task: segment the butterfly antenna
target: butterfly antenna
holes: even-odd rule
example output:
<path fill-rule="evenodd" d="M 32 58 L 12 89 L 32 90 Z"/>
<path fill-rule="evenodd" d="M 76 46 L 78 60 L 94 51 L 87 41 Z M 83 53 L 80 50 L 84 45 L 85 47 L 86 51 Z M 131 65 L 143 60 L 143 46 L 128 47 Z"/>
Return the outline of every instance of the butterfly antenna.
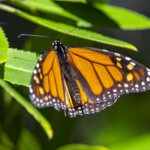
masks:
<path fill-rule="evenodd" d="M 20 34 L 16 37 L 20 38 L 24 36 L 33 37 L 38 37 L 51 38 L 48 36 L 38 35 L 26 34 Z"/>
<path fill-rule="evenodd" d="M 59 40 L 64 38 L 64 37 L 69 35 L 66 34 L 62 34 L 56 39 L 60 39 Z M 68 33 L 74 32 L 76 30 L 81 28 L 77 27 L 75 28 L 74 29 L 69 31 Z"/>

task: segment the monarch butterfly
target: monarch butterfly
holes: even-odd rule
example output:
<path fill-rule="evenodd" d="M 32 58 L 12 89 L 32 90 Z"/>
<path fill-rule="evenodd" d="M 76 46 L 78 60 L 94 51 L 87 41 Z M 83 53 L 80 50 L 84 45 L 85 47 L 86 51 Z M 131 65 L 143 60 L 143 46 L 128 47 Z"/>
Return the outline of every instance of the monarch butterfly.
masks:
<path fill-rule="evenodd" d="M 125 93 L 136 92 L 141 92 L 150 89 L 150 69 L 146 68 L 145 66 L 130 58 L 122 55 L 118 53 L 112 52 L 102 49 L 86 47 L 69 47 L 65 46 L 58 40 L 54 40 L 52 43 L 53 48 L 45 53 L 39 60 L 36 65 L 32 76 L 31 83 L 29 87 L 30 98 L 32 103 L 38 108 L 47 107 L 51 106 L 58 110 L 68 110 L 68 114 L 70 117 L 74 117 L 78 115 L 91 114 L 98 112 L 115 103 L 119 96 Z"/>

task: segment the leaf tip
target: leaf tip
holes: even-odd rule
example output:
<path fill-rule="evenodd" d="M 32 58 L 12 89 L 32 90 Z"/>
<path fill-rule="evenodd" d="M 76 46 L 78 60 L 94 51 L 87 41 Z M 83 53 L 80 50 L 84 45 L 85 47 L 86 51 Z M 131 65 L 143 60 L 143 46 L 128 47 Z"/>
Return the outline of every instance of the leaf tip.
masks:
<path fill-rule="evenodd" d="M 130 49 L 137 52 L 138 51 L 137 47 L 133 46 L 135 45 L 129 44 L 128 45 L 126 48 Z"/>
<path fill-rule="evenodd" d="M 51 130 L 50 129 L 47 133 L 49 141 L 50 140 L 53 138 L 53 131 Z"/>

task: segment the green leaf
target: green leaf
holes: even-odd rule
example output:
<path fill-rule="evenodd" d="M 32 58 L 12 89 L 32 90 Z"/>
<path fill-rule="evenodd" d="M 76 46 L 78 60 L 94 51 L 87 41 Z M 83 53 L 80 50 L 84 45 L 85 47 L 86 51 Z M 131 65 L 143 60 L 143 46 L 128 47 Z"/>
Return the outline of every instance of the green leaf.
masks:
<path fill-rule="evenodd" d="M 0 8 L 10 12 L 30 21 L 45 27 L 56 31 L 59 32 L 73 36 L 89 40 L 96 42 L 102 43 L 115 46 L 126 48 L 134 50 L 137 50 L 136 47 L 126 42 L 105 36 L 101 34 L 83 29 L 75 30 L 77 31 L 72 32 L 75 28 L 74 26 L 68 25 L 63 23 L 50 20 L 46 20 L 46 19 L 31 15 L 12 7 L 0 4 Z"/>
<path fill-rule="evenodd" d="M 70 2 L 83 3 L 87 3 L 87 0 L 57 0 L 55 1 L 66 2 Z"/>
<path fill-rule="evenodd" d="M 49 139 L 51 139 L 53 136 L 53 132 L 50 124 L 42 114 L 29 102 L 23 97 L 13 88 L 5 81 L 4 81 L 0 79 L 0 86 L 4 88 L 11 96 L 17 100 L 17 102 L 21 104 L 34 118 L 38 121 L 45 131 Z"/>
<path fill-rule="evenodd" d="M 108 0 L 86 0 L 90 2 L 90 1 L 94 3 L 94 2 L 103 3 L 101 4 L 108 3 Z"/>
<path fill-rule="evenodd" d="M 58 148 L 58 150 L 108 150 L 108 149 L 102 146 L 93 146 L 81 144 L 68 144 L 70 145 L 66 145 L 62 147 Z"/>
<path fill-rule="evenodd" d="M 32 133 L 30 132 L 26 129 L 23 129 L 21 132 L 21 133 L 18 143 L 18 150 L 35 150 L 33 149 L 38 150 L 42 150 L 41 147 L 36 139 L 34 135 L 30 134 Z"/>
<path fill-rule="evenodd" d="M 4 133 L 1 132 L 0 139 L 1 139 L 1 143 L 4 145 L 8 146 L 9 148 L 13 148 L 14 146 L 14 145 L 6 133 L 2 132 Z"/>
<path fill-rule="evenodd" d="M 20 7 L 21 6 L 26 8 L 54 14 L 63 17 L 70 19 L 76 22 L 77 25 L 81 27 L 105 27 L 118 28 L 127 30 L 148 29 L 150 28 L 150 19 L 147 17 L 137 12 L 132 11 L 128 9 L 123 8 L 109 5 L 106 5 L 107 0 L 88 0 L 84 3 L 89 3 L 94 6 L 94 7 L 80 3 L 77 4 L 65 3 L 66 2 L 70 2 L 71 1 L 77 2 L 77 0 L 61 0 L 57 0 L 59 3 L 54 2 L 50 0 L 42 0 L 44 1 L 38 0 L 26 0 L 22 1 L 18 0 L 19 1 L 12 1 L 12 3 Z M 74 10 L 75 7 L 79 9 L 81 11 Z M 84 0 L 78 0 L 79 1 L 86 1 Z M 62 1 L 65 1 L 64 4 Z M 101 4 L 103 3 L 104 5 Z"/>
<path fill-rule="evenodd" d="M 0 129 L 0 150 L 10 150 L 14 149 L 14 145 L 6 133 L 2 131 L 1 127 Z"/>
<path fill-rule="evenodd" d="M 4 32 L 0 26 L 0 63 L 2 63 L 6 61 L 8 57 L 8 42 L 6 37 L 5 36 Z"/>
<path fill-rule="evenodd" d="M 0 150 L 12 150 L 14 149 L 6 145 L 0 144 Z"/>
<path fill-rule="evenodd" d="M 94 5 L 95 9 L 96 8 L 103 12 L 105 14 L 112 20 L 122 29 L 134 30 L 141 29 L 149 29 L 150 27 L 150 19 L 147 17 L 143 15 L 136 12 L 132 11 L 128 9 L 123 8 L 115 6 L 108 5 L 96 3 Z"/>
<path fill-rule="evenodd" d="M 133 139 L 129 139 L 128 141 L 124 142 L 117 144 L 119 143 L 109 146 L 110 150 L 149 150 L 150 148 L 150 134 L 147 134 L 139 137 L 137 137 Z"/>
<path fill-rule="evenodd" d="M 29 86 L 29 85 L 33 71 L 34 68 L 38 59 L 38 57 L 35 53 L 27 52 L 21 50 L 13 49 L 9 49 L 9 54 L 7 62 L 5 64 L 4 70 L 4 74 L 3 78 L 8 81 L 14 84 L 24 85 L 25 86 Z"/>
<path fill-rule="evenodd" d="M 15 0 L 17 1 L 12 1 L 11 3 L 20 7 L 26 8 L 27 9 L 36 10 L 47 13 L 50 13 L 61 16 L 61 17 L 65 17 L 74 21 L 81 27 L 89 27 L 93 26 L 87 21 L 74 14 L 73 14 L 66 10 L 62 7 L 56 3 L 51 0 L 25 0 L 21 1 L 19 0 Z M 86 0 L 81 0 L 84 1 Z"/>

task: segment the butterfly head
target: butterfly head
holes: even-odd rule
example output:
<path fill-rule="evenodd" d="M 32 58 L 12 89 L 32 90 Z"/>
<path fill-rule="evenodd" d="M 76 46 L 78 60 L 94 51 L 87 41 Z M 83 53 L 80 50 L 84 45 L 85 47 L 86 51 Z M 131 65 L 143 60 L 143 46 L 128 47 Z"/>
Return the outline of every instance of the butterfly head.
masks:
<path fill-rule="evenodd" d="M 66 47 L 58 40 L 53 40 L 52 43 L 52 45 L 57 54 L 58 54 L 62 56 L 66 56 Z"/>
<path fill-rule="evenodd" d="M 62 48 L 62 43 L 58 40 L 53 40 L 52 43 L 53 48 L 57 51 L 61 46 Z"/>

